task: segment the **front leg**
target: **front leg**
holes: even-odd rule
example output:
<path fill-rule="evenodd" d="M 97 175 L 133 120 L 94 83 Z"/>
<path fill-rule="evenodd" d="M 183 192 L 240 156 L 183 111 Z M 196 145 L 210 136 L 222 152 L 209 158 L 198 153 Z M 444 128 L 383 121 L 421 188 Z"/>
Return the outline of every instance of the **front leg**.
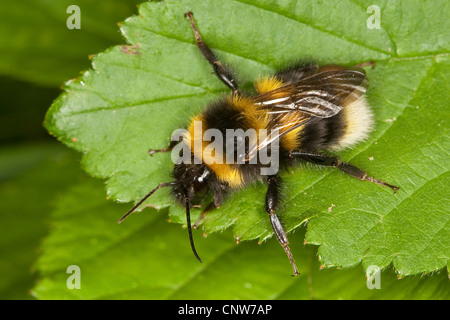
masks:
<path fill-rule="evenodd" d="M 172 151 L 172 150 L 174 147 L 179 141 L 171 141 L 167 147 L 162 149 L 149 149 L 149 151 L 148 151 L 150 156 L 153 156 L 153 154 L 158 153 L 162 153 Z"/>
<path fill-rule="evenodd" d="M 358 179 L 367 181 L 391 188 L 395 193 L 398 191 L 399 187 L 390 184 L 384 181 L 380 180 L 368 175 L 366 172 L 348 163 L 340 161 L 337 157 L 330 156 L 317 153 L 310 153 L 298 151 L 291 151 L 289 154 L 290 157 L 299 159 L 315 164 L 323 166 L 336 167 L 353 177 Z"/>
<path fill-rule="evenodd" d="M 197 229 L 199 225 L 205 217 L 207 213 L 214 209 L 218 209 L 222 203 L 223 201 L 223 194 L 221 190 L 217 190 L 214 194 L 214 198 L 213 202 L 209 203 L 205 208 L 193 226 L 193 228 Z"/>
<path fill-rule="evenodd" d="M 278 207 L 279 199 L 279 187 L 281 180 L 277 175 L 272 175 L 274 176 L 269 176 L 267 180 L 269 185 L 266 196 L 266 210 L 269 215 L 273 230 L 275 234 L 278 241 L 281 245 L 285 251 L 293 268 L 294 276 L 295 276 L 300 274 L 297 268 L 292 254 L 288 245 L 289 243 L 286 232 L 278 217 L 275 212 Z"/>
<path fill-rule="evenodd" d="M 203 211 L 193 226 L 194 229 L 197 229 L 200 223 L 202 222 L 205 217 L 207 213 L 214 209 L 219 208 L 214 202 L 212 202 L 208 204 Z"/>

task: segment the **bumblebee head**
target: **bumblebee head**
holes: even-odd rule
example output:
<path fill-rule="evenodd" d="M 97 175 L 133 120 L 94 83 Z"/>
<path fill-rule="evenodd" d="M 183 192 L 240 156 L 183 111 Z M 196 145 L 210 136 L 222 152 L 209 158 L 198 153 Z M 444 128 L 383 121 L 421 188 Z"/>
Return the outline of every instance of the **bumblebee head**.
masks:
<path fill-rule="evenodd" d="M 173 175 L 175 179 L 173 187 L 173 193 L 177 201 L 184 206 L 191 206 L 201 200 L 202 197 L 208 192 L 211 175 L 210 170 L 203 164 L 188 164 L 182 163 L 174 166 Z"/>
<path fill-rule="evenodd" d="M 202 164 L 186 164 L 182 163 L 180 164 L 176 164 L 174 168 L 173 175 L 175 181 L 165 183 L 161 183 L 144 197 L 117 222 L 120 223 L 136 210 L 139 206 L 159 189 L 163 187 L 172 187 L 172 191 L 175 197 L 186 209 L 186 219 L 191 247 L 194 254 L 198 261 L 202 262 L 196 251 L 193 240 L 190 218 L 190 208 L 192 207 L 192 203 L 196 201 L 198 196 L 207 193 L 211 174 L 208 168 Z"/>

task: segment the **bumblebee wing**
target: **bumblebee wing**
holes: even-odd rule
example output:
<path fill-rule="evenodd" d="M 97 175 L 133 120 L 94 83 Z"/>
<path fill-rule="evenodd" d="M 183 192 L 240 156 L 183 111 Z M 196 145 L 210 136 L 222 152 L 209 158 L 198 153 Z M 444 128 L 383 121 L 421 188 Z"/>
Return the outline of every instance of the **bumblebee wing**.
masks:
<path fill-rule="evenodd" d="M 307 116 L 311 116 L 325 118 L 332 117 L 342 110 L 345 101 L 349 96 L 356 99 L 365 93 L 368 83 L 364 70 L 359 68 L 349 69 L 325 67 L 319 70 L 315 73 L 295 83 L 287 85 L 260 95 L 255 98 L 255 103 L 273 114 L 287 112 L 300 112 Z"/>
<path fill-rule="evenodd" d="M 347 69 L 340 67 L 329 66 L 320 69 L 315 73 L 306 77 L 295 83 L 290 84 L 262 94 L 255 97 L 254 101 L 257 106 L 266 110 L 271 116 L 271 133 L 258 142 L 249 152 L 246 158 L 248 160 L 254 157 L 258 150 L 266 147 L 280 137 L 304 124 L 313 117 L 328 118 L 337 114 L 347 105 L 355 101 L 363 95 L 366 91 L 368 83 L 364 70 L 359 68 Z"/>

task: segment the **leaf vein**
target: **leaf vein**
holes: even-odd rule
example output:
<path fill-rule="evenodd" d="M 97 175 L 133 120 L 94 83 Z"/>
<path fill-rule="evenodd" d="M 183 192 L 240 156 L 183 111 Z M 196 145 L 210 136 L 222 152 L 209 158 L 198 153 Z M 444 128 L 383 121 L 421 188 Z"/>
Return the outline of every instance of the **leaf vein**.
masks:
<path fill-rule="evenodd" d="M 344 39 L 344 40 L 365 48 L 374 51 L 385 54 L 391 56 L 390 52 L 381 50 L 381 49 L 369 46 L 369 45 L 359 42 L 353 39 L 349 38 L 344 35 L 340 35 L 335 33 L 331 31 L 315 25 L 307 23 L 296 18 L 290 17 L 286 15 L 279 12 L 274 11 L 268 8 L 254 4 L 248 3 L 241 0 L 232 0 L 237 2 L 261 9 L 283 17 L 296 22 L 313 28 L 319 31 L 330 35 L 339 39 Z"/>

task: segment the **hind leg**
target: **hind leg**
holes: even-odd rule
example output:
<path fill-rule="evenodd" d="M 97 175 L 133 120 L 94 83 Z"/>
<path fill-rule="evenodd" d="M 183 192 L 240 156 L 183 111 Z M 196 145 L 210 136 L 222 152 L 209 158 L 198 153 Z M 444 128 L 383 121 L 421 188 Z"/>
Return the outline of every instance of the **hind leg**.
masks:
<path fill-rule="evenodd" d="M 278 217 L 276 213 L 275 213 L 278 206 L 279 200 L 279 186 L 281 181 L 278 176 L 269 176 L 267 180 L 269 185 L 266 196 L 266 210 L 269 215 L 273 230 L 275 234 L 278 241 L 283 248 L 287 255 L 292 266 L 294 274 L 293 275 L 295 276 L 300 274 L 296 266 L 295 261 L 288 245 L 289 243 L 286 232 Z"/>

